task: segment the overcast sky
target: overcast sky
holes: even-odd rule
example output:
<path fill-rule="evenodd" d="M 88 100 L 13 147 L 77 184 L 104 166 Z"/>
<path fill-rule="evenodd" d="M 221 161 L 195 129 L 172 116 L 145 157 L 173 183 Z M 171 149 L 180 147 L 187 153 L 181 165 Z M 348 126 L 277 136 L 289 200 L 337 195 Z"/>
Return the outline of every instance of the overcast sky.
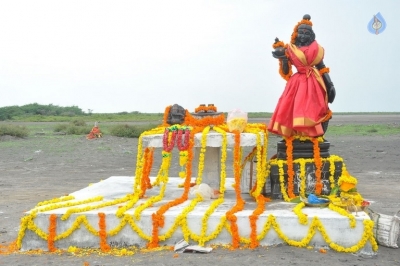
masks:
<path fill-rule="evenodd" d="M 286 83 L 278 74 L 278 61 L 271 56 L 272 44 L 277 36 L 287 44 L 294 27 L 306 12 L 310 15 L 317 41 L 325 48 L 325 65 L 331 69 L 330 76 L 336 88 L 337 96 L 335 102 L 329 106 L 333 112 L 385 112 L 400 111 L 400 100 L 399 69 L 400 53 L 397 46 L 400 42 L 400 1 L 394 0 L 375 1 L 363 0 L 269 0 L 236 1 L 232 0 L 190 1 L 158 0 L 126 1 L 42 0 L 0 1 L 0 107 L 33 103 L 81 107 L 86 113 L 90 108 L 96 113 L 131 111 L 150 112 L 163 112 L 166 106 L 177 103 L 191 111 L 201 103 L 213 103 L 223 112 L 238 108 L 250 112 L 272 112 Z M 369 33 L 367 25 L 379 11 L 386 23 L 386 29 L 378 35 Z"/>

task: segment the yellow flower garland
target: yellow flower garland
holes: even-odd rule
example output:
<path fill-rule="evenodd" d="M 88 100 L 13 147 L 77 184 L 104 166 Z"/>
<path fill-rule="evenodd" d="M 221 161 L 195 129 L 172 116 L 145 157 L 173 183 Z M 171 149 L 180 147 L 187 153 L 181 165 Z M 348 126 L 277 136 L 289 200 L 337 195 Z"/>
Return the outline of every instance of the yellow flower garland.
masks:
<path fill-rule="evenodd" d="M 123 216 L 125 212 L 134 206 L 139 199 L 139 195 L 141 194 L 137 193 L 139 194 L 133 194 L 135 195 L 129 194 L 128 197 L 129 195 L 129 200 L 126 205 L 119 207 L 116 213 L 116 216 L 120 218 L 121 217 Z"/>
<path fill-rule="evenodd" d="M 164 241 L 172 236 L 174 232 L 175 232 L 177 228 L 187 216 L 189 212 L 190 212 L 195 208 L 197 204 L 203 200 L 203 199 L 200 195 L 196 195 L 196 199 L 195 197 L 186 208 L 183 210 L 181 214 L 177 216 L 177 217 L 168 231 L 163 235 L 158 236 L 159 238 L 159 240 Z M 185 232 L 185 230 L 183 226 L 182 225 L 182 230 L 184 235 L 190 234 L 189 230 Z"/>
<path fill-rule="evenodd" d="M 302 160 L 299 160 L 300 168 L 300 177 L 299 175 L 300 181 L 300 191 L 299 189 L 300 196 L 305 197 L 306 195 L 306 161 L 304 159 L 300 159 Z"/>
<path fill-rule="evenodd" d="M 356 220 L 354 216 L 350 213 L 342 208 L 334 205 L 334 204 L 331 203 L 328 205 L 329 209 L 330 209 L 340 214 L 341 215 L 348 217 L 350 221 L 350 226 L 351 228 L 355 228 L 356 224 Z"/>
<path fill-rule="evenodd" d="M 222 135 L 221 170 L 220 177 L 221 175 L 220 194 L 218 199 L 213 201 L 208 209 L 205 213 L 202 218 L 202 224 L 200 236 L 195 235 L 194 233 L 190 234 L 193 239 L 199 243 L 199 245 L 204 246 L 205 242 L 214 239 L 218 234 L 212 234 L 207 237 L 206 235 L 207 231 L 209 217 L 215 210 L 218 206 L 224 202 L 225 183 L 226 175 L 226 161 L 227 155 L 226 151 L 227 149 L 227 139 L 226 132 L 220 128 L 214 126 L 214 130 Z M 221 225 L 216 228 L 222 228 Z"/>
<path fill-rule="evenodd" d="M 186 150 L 184 151 L 180 151 L 179 154 L 179 163 L 181 167 L 181 169 L 179 173 L 179 177 L 184 178 L 186 177 L 186 173 L 185 166 L 187 162 L 188 158 L 188 151 Z"/>
<path fill-rule="evenodd" d="M 76 213 L 84 212 L 110 206 L 125 202 L 129 200 L 130 199 L 130 195 L 127 195 L 127 196 L 113 200 L 101 203 L 101 204 L 94 205 L 77 208 L 78 207 L 73 208 L 69 208 L 61 218 L 61 220 L 65 220 L 69 218 L 71 214 Z M 95 200 L 94 198 L 93 203 Z"/>
<path fill-rule="evenodd" d="M 339 187 L 342 183 L 350 183 L 356 185 L 357 185 L 357 180 L 356 178 L 352 176 L 346 171 L 347 172 L 342 172 L 342 174 L 339 179 L 338 182 Z"/>
<path fill-rule="evenodd" d="M 305 207 L 305 203 L 303 202 L 301 202 L 296 205 L 297 206 L 293 209 L 294 213 L 298 216 L 299 223 L 304 225 L 308 223 L 308 216 L 301 212 L 301 210 Z"/>
<path fill-rule="evenodd" d="M 62 202 L 75 199 L 75 197 L 71 195 L 67 195 L 69 196 L 65 196 L 61 197 L 46 201 L 40 202 L 35 206 L 35 208 L 38 207 L 51 204 Z"/>
<path fill-rule="evenodd" d="M 204 169 L 204 164 L 206 148 L 207 140 L 207 134 L 209 133 L 210 127 L 211 126 L 208 126 L 203 129 L 202 134 L 201 143 L 201 147 L 199 156 L 198 173 L 196 180 L 196 184 L 199 185 L 201 184 L 203 171 Z"/>
<path fill-rule="evenodd" d="M 88 199 L 75 201 L 70 201 L 62 202 L 51 204 L 46 205 L 39 207 L 37 207 L 31 210 L 32 213 L 44 212 L 56 209 L 70 207 L 98 201 L 102 201 L 104 197 L 100 196 L 96 196 Z"/>
<path fill-rule="evenodd" d="M 288 202 L 292 201 L 291 200 L 286 192 L 285 186 L 284 171 L 283 164 L 284 166 L 284 161 L 282 160 L 277 160 L 278 170 L 279 176 L 280 188 L 282 196 L 284 200 L 284 201 Z"/>

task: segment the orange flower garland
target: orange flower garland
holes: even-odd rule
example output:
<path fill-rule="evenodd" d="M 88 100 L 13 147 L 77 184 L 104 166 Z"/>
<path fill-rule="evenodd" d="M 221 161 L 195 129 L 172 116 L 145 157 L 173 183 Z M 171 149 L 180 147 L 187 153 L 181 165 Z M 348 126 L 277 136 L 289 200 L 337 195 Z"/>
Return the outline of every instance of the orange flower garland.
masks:
<path fill-rule="evenodd" d="M 271 46 L 275 49 L 279 47 L 285 47 L 285 46 L 284 42 L 280 41 L 276 42 Z"/>
<path fill-rule="evenodd" d="M 107 252 L 111 249 L 107 242 L 106 224 L 105 215 L 104 213 L 98 213 L 99 219 L 99 231 L 100 243 L 100 247 L 103 252 Z"/>
<path fill-rule="evenodd" d="M 329 73 L 330 71 L 330 69 L 326 67 L 325 67 L 321 69 L 320 68 L 319 72 L 321 76 L 326 73 Z"/>
<path fill-rule="evenodd" d="M 322 191 L 321 173 L 322 161 L 320 155 L 320 153 L 319 142 L 317 138 L 312 138 L 313 145 L 314 161 L 316 169 L 315 174 L 316 179 L 315 192 L 318 195 L 320 195 Z"/>
<path fill-rule="evenodd" d="M 250 248 L 255 248 L 259 246 L 259 242 L 257 239 L 257 221 L 259 217 L 259 215 L 263 213 L 265 209 L 265 203 L 267 199 L 262 195 L 260 194 L 257 198 L 257 208 L 253 211 L 252 215 L 249 216 L 250 222 L 251 231 L 250 236 L 251 243 L 250 244 Z"/>
<path fill-rule="evenodd" d="M 195 113 L 202 112 L 200 111 L 208 112 L 212 111 L 213 112 L 217 112 L 217 108 L 214 106 L 213 105 L 205 106 L 200 105 L 199 107 L 195 108 Z"/>
<path fill-rule="evenodd" d="M 287 74 L 283 73 L 283 66 L 282 68 L 283 60 L 281 59 L 279 59 L 279 73 L 283 79 L 285 79 L 287 82 L 292 75 L 293 74 L 292 69 L 292 64 L 289 59 L 288 62 L 287 60 L 289 72 Z M 275 49 L 279 47 L 281 47 L 285 48 L 285 54 L 288 59 L 289 57 L 289 55 L 287 51 L 287 45 L 286 45 L 281 41 L 279 41 L 275 43 L 271 46 Z"/>
<path fill-rule="evenodd" d="M 288 179 L 287 183 L 288 189 L 287 187 L 288 193 L 288 195 L 290 199 L 294 198 L 295 196 L 294 191 L 293 193 L 294 187 L 294 179 L 293 160 L 293 137 L 288 137 L 284 139 L 286 140 L 286 145 L 287 151 L 286 149 L 287 159 L 287 169 Z"/>
<path fill-rule="evenodd" d="M 185 117 L 185 121 L 184 124 L 196 127 L 205 127 L 211 125 L 220 125 L 224 124 L 225 120 L 225 115 L 223 114 L 221 114 L 217 116 L 207 116 L 203 118 L 199 119 L 194 118 L 189 112 L 187 112 Z"/>
<path fill-rule="evenodd" d="M 170 105 L 171 106 L 167 106 L 165 109 L 163 119 L 163 126 L 168 126 L 169 124 L 167 122 L 169 113 L 172 106 Z"/>
<path fill-rule="evenodd" d="M 151 189 L 152 187 L 150 180 L 150 174 L 153 162 L 153 157 L 154 149 L 151 149 L 147 147 L 145 150 L 144 154 L 145 160 L 143 168 L 142 176 L 141 181 L 141 188 L 140 197 L 142 197 L 144 196 L 147 189 Z"/>
<path fill-rule="evenodd" d="M 190 133 L 188 152 L 188 160 L 186 164 L 186 177 L 184 183 L 184 189 L 183 193 L 181 197 L 173 200 L 160 207 L 157 212 L 152 214 L 152 226 L 153 224 L 152 233 L 152 239 L 148 244 L 148 248 L 154 248 L 158 247 L 159 239 L 159 227 L 164 227 L 164 213 L 169 209 L 174 206 L 178 205 L 184 202 L 188 199 L 188 196 L 191 185 L 190 181 L 191 181 L 193 153 L 194 141 L 194 134 L 197 133 L 197 130 L 192 130 Z"/>
<path fill-rule="evenodd" d="M 230 228 L 232 233 L 232 248 L 239 248 L 240 236 L 238 230 L 237 222 L 237 218 L 234 214 L 239 211 L 243 210 L 245 201 L 241 197 L 240 180 L 241 176 L 240 159 L 241 150 L 240 145 L 240 132 L 236 130 L 232 132 L 235 136 L 234 157 L 234 166 L 233 164 L 235 182 L 234 187 L 236 195 L 236 203 L 226 214 L 227 220 L 229 220 L 231 224 Z"/>
<path fill-rule="evenodd" d="M 293 32 L 291 36 L 291 43 L 294 44 L 295 44 L 298 34 L 298 27 L 302 24 L 306 24 L 310 26 L 312 26 L 313 25 L 311 21 L 310 20 L 302 19 L 294 28 Z"/>
<path fill-rule="evenodd" d="M 52 252 L 56 251 L 56 247 L 54 246 L 54 242 L 56 235 L 56 234 L 57 214 L 51 214 L 49 218 L 49 232 L 47 242 L 48 240 L 48 249 L 51 253 Z"/>

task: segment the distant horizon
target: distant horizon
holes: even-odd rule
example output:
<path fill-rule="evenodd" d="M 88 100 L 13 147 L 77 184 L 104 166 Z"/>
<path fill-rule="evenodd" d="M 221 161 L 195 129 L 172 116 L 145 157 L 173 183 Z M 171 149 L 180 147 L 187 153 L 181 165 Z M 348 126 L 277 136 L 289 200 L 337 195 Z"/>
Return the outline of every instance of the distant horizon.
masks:
<path fill-rule="evenodd" d="M 35 102 L 34 103 L 30 103 L 21 105 L 1 106 L 0 109 L 2 108 L 13 107 L 21 107 L 29 105 L 33 105 L 36 104 L 44 106 L 52 106 L 65 108 L 68 107 L 76 107 L 82 110 L 85 115 L 98 114 L 117 114 L 126 113 L 131 114 L 129 113 L 150 114 L 163 114 L 165 110 L 165 108 L 170 105 L 168 105 L 163 107 L 163 111 L 157 112 L 144 112 L 136 110 L 130 111 L 125 111 L 127 110 L 122 111 L 112 112 L 93 112 L 95 111 L 91 112 L 86 111 L 82 108 L 76 105 L 65 106 L 53 104 L 52 103 L 48 104 L 43 104 Z M 400 111 L 361 111 L 359 112 L 331 112 L 334 114 L 365 114 L 363 113 L 370 114 L 399 114 L 400 116 Z M 249 112 L 245 112 L 249 114 L 254 113 L 260 113 L 271 114 L 274 112 L 258 111 L 253 111 Z M 218 112 L 227 113 L 231 111 L 232 110 L 226 111 L 222 111 L 218 109 Z M 190 112 L 192 112 L 190 109 L 183 107 Z M 50 115 L 43 115 L 46 116 L 52 116 Z M 193 107 L 193 111 L 194 113 L 194 109 Z M 41 114 L 36 114 L 39 115 Z M 60 116 L 62 115 L 57 115 Z"/>

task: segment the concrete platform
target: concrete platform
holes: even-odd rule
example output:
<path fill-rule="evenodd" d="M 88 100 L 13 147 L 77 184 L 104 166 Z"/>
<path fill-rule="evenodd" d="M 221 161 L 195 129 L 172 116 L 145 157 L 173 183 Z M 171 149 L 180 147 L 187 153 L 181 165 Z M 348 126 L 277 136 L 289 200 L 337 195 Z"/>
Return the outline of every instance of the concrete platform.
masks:
<path fill-rule="evenodd" d="M 184 189 L 177 186 L 184 181 L 179 178 L 169 178 L 164 199 L 150 207 L 143 210 L 138 221 L 133 216 L 135 209 L 151 197 L 159 194 L 161 188 L 155 187 L 145 193 L 148 197 L 140 200 L 120 218 L 116 216 L 117 210 L 127 202 L 89 211 L 71 214 L 69 218 L 65 220 L 60 219 L 70 207 L 57 208 L 47 211 L 38 211 L 37 215 L 23 233 L 21 250 L 28 250 L 35 249 L 48 250 L 48 242 L 45 237 L 49 234 L 50 215 L 57 214 L 56 234 L 54 244 L 56 248 L 67 249 L 71 246 L 82 247 L 100 247 L 99 229 L 99 214 L 104 212 L 108 245 L 115 247 L 124 247 L 133 245 L 145 247 L 152 235 L 152 214 L 156 212 L 158 208 L 169 201 L 179 197 Z M 356 216 L 356 228 L 350 228 L 350 223 L 348 218 L 326 208 L 305 207 L 301 212 L 308 216 L 308 224 L 302 225 L 293 210 L 296 204 L 275 200 L 266 204 L 265 210 L 259 217 L 257 221 L 257 233 L 260 245 L 266 246 L 291 243 L 303 240 L 309 233 L 315 229 L 315 233 L 305 246 L 328 247 L 332 243 L 344 248 L 359 246 L 358 252 L 365 254 L 373 254 L 372 246 L 369 239 L 363 241 L 363 235 L 371 233 L 364 227 L 364 220 L 371 220 L 365 212 L 359 212 Z M 192 237 L 201 234 L 202 222 L 205 213 L 210 206 L 212 200 L 205 200 L 197 204 L 195 208 L 186 215 L 182 214 L 186 207 L 191 203 L 192 197 L 184 203 L 169 209 L 165 214 L 165 226 L 159 230 L 160 245 L 172 245 L 184 238 L 182 224 L 190 231 L 191 236 L 188 240 L 192 244 L 196 244 Z M 66 201 L 75 202 L 99 196 L 103 197 L 102 203 L 121 198 L 132 192 L 134 178 L 126 176 L 113 176 L 107 179 L 70 194 L 76 199 Z M 233 186 L 233 178 L 227 178 L 224 202 L 209 216 L 206 236 L 220 229 L 216 238 L 205 243 L 206 246 L 210 244 L 232 244 L 232 236 L 228 229 L 230 224 L 223 219 L 228 210 L 232 208 L 236 202 Z M 236 213 L 239 234 L 243 243 L 249 242 L 251 230 L 249 217 L 256 207 L 256 202 L 247 194 L 241 194 L 246 203 L 244 210 Z M 326 234 L 325 238 L 313 221 L 316 216 Z M 173 226 L 179 217 L 183 217 L 180 224 L 174 230 Z M 163 240 L 162 236 L 168 232 L 173 234 L 167 239 Z M 79 207 L 99 204 L 99 202 L 81 204 Z M 55 203 L 50 203 L 39 208 L 44 208 Z M 25 214 L 28 216 L 34 209 Z M 89 227 L 83 223 L 85 219 Z M 326 241 L 329 236 L 330 244 Z M 277 227 L 281 234 L 277 234 Z M 61 234 L 67 237 L 60 238 Z M 93 232 L 87 229 L 91 227 Z"/>

